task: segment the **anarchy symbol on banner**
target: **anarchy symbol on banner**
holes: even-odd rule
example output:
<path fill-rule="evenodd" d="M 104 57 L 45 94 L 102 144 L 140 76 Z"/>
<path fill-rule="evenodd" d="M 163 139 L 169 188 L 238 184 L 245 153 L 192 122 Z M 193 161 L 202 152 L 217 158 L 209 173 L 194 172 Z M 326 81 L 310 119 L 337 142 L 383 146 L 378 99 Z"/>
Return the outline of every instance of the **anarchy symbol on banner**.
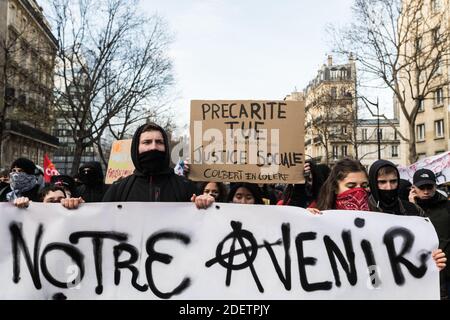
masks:
<path fill-rule="evenodd" d="M 253 263 L 257 255 L 258 249 L 264 247 L 264 245 L 258 245 L 255 238 L 251 232 L 242 229 L 242 223 L 234 221 L 231 221 L 231 226 L 233 230 L 222 242 L 220 242 L 216 249 L 216 257 L 206 262 L 206 267 L 209 267 L 218 262 L 222 266 L 227 269 L 226 284 L 228 287 L 231 282 L 231 276 L 232 270 L 241 270 L 249 267 L 255 281 L 260 292 L 264 292 L 264 289 L 260 282 L 255 269 Z M 234 264 L 234 257 L 244 253 L 246 261 L 238 264 Z M 223 254 L 224 244 L 231 239 L 232 239 L 230 248 L 227 254 Z M 236 240 L 242 248 L 240 250 L 235 250 Z M 282 244 L 278 241 L 268 245 L 272 246 Z M 250 247 L 246 247 L 244 239 L 250 243 Z"/>

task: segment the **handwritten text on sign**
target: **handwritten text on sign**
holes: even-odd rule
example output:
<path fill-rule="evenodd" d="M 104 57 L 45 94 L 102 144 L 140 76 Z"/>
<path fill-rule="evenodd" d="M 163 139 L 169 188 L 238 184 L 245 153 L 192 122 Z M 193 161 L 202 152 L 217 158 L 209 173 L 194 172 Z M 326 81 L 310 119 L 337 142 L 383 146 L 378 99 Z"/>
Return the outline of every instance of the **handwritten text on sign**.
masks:
<path fill-rule="evenodd" d="M 84 204 L 77 211 L 68 211 L 58 204 L 44 204 L 32 203 L 28 209 L 18 209 L 7 203 L 2 203 L 0 219 L 0 299 L 49 299 L 63 295 L 69 299 L 342 299 L 439 299 L 438 271 L 429 253 L 437 247 L 438 240 L 431 223 L 420 217 L 403 217 L 367 212 L 336 211 L 314 216 L 299 208 L 289 207 L 223 204 L 201 212 L 191 204 L 157 203 L 107 203 Z"/>
<path fill-rule="evenodd" d="M 132 139 L 126 140 L 119 140 L 115 141 L 112 145 L 111 152 L 105 179 L 105 184 L 111 184 L 120 178 L 128 176 L 132 174 L 135 169 L 131 157 L 131 145 Z"/>
<path fill-rule="evenodd" d="M 304 102 L 294 101 L 198 101 L 191 101 L 191 117 L 190 136 L 192 165 L 190 175 L 192 180 L 215 181 L 273 183 L 298 183 L 303 182 L 304 144 Z"/>

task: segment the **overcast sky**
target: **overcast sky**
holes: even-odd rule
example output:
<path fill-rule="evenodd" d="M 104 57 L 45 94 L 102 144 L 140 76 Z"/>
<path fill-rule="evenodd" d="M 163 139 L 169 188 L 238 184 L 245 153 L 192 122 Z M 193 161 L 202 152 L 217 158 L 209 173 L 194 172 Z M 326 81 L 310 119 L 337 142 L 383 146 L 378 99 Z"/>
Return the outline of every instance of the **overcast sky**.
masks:
<path fill-rule="evenodd" d="M 148 14 L 156 13 L 165 18 L 174 37 L 170 53 L 175 66 L 177 98 L 172 104 L 177 116 L 177 124 L 181 127 L 189 122 L 189 102 L 194 99 L 282 99 L 295 89 L 302 90 L 316 74 L 317 70 L 326 60 L 327 54 L 331 52 L 331 46 L 327 42 L 328 37 L 325 30 L 327 24 L 343 24 L 350 19 L 352 0 L 331 1 L 327 0 L 213 0 L 142 0 L 143 10 Z"/>

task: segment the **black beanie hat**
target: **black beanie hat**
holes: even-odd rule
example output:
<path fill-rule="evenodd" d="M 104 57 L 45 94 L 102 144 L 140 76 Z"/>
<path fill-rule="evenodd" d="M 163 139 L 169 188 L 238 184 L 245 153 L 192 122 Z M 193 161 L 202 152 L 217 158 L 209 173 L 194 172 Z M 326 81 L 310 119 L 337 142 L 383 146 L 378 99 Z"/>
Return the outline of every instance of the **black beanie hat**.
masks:
<path fill-rule="evenodd" d="M 35 171 L 36 167 L 33 161 L 30 160 L 26 158 L 18 158 L 13 162 L 11 166 L 11 170 L 16 167 L 19 168 L 20 168 L 26 173 L 31 175 L 35 174 Z"/>

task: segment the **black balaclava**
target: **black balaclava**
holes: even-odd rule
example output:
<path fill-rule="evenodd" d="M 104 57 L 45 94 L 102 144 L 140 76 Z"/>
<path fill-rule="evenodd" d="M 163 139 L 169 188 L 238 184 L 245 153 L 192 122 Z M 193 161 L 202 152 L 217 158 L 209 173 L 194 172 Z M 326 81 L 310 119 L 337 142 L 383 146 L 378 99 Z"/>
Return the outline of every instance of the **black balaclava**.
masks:
<path fill-rule="evenodd" d="M 135 167 L 135 174 L 139 175 L 150 176 L 168 174 L 173 171 L 170 167 L 170 152 L 169 148 L 168 137 L 166 133 L 163 128 L 157 125 L 152 123 L 162 135 L 164 140 L 165 150 L 164 152 L 156 150 L 149 151 L 139 154 L 139 143 L 140 137 L 144 128 L 147 124 L 140 126 L 136 131 L 133 137 L 131 147 L 131 156 L 133 163 Z"/>
<path fill-rule="evenodd" d="M 96 161 L 92 161 L 84 164 L 80 167 L 78 174 L 78 177 L 82 183 L 88 186 L 94 186 L 103 185 L 104 181 L 103 169 L 102 168 L 100 163 Z M 91 170 L 84 170 L 88 168 Z"/>
<path fill-rule="evenodd" d="M 392 162 L 385 160 L 378 160 L 371 165 L 369 172 L 369 181 L 371 193 L 377 204 L 384 212 L 389 213 L 398 213 L 399 209 L 399 197 L 398 195 L 399 185 L 397 185 L 397 188 L 393 190 L 380 190 L 378 187 L 378 183 L 377 179 L 379 170 L 384 167 L 388 166 L 394 168 L 397 175 L 398 182 L 400 180 L 400 176 L 397 167 Z"/>

